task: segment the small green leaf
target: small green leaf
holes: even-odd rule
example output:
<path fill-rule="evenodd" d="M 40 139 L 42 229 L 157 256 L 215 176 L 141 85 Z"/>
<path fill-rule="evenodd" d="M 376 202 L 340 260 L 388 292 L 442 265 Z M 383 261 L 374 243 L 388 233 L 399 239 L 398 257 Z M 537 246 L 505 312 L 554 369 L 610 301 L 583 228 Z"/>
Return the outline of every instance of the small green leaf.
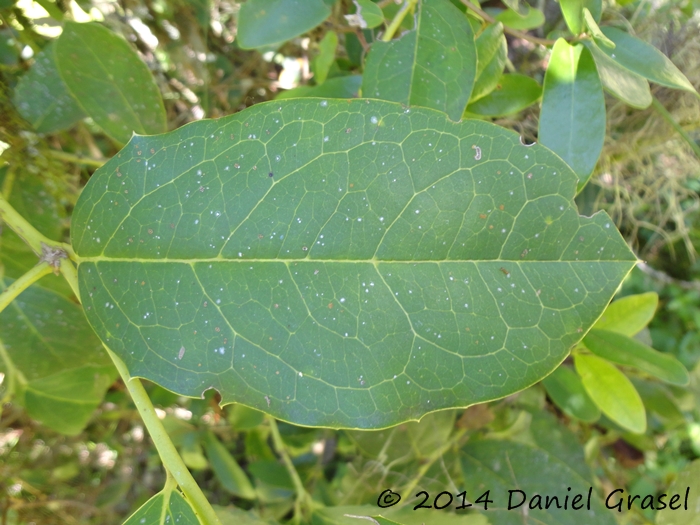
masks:
<path fill-rule="evenodd" d="M 108 29 L 95 23 L 84 23 L 66 22 L 64 29 L 56 44 L 56 62 L 61 77 L 86 114 L 111 137 L 118 142 L 127 143 L 134 132 L 140 134 L 154 134 L 166 131 L 166 116 L 159 90 L 148 68 L 124 39 Z"/>
<path fill-rule="evenodd" d="M 613 302 L 608 306 L 601 317 L 594 326 L 595 329 L 602 329 L 611 331 L 626 335 L 631 337 L 640 332 L 652 320 L 658 305 L 658 294 L 655 292 L 647 292 L 647 293 L 632 295 L 624 297 Z"/>
<path fill-rule="evenodd" d="M 461 118 L 471 93 L 476 73 L 476 51 L 472 29 L 465 16 L 448 0 L 423 0 L 418 14 L 416 28 L 403 34 L 400 38 L 389 42 L 377 41 L 372 44 L 367 59 L 363 77 L 362 96 L 403 103 L 405 105 L 429 107 L 447 113 L 450 118 L 456 121 Z"/>
<path fill-rule="evenodd" d="M 567 25 L 571 32 L 575 35 L 581 34 L 585 29 L 585 22 L 583 18 L 583 7 L 587 8 L 593 17 L 594 21 L 599 21 L 601 16 L 602 8 L 602 0 L 560 0 L 560 6 Z"/>
<path fill-rule="evenodd" d="M 656 381 L 646 380 L 638 378 L 632 378 L 633 384 L 640 395 L 647 410 L 657 416 L 663 421 L 671 425 L 684 425 L 686 422 L 683 414 L 668 387 Z"/>
<path fill-rule="evenodd" d="M 18 399 L 25 407 L 29 416 L 59 432 L 70 435 L 78 434 L 84 427 L 116 376 L 116 372 L 98 340 L 86 322 L 81 307 L 53 292 L 34 286 L 26 290 L 0 314 L 0 338 L 5 348 L 5 355 L 0 355 L 0 369 L 5 373 L 13 373 L 19 388 Z M 4 289 L 12 281 L 0 278 L 0 288 Z"/>
<path fill-rule="evenodd" d="M 258 426 L 264 421 L 264 413 L 241 404 L 234 404 L 230 406 L 227 420 L 234 430 L 241 431 L 248 430 Z"/>
<path fill-rule="evenodd" d="M 607 89 L 612 95 L 633 107 L 643 109 L 649 106 L 652 101 L 652 97 L 648 83 L 646 79 L 621 66 L 600 49 L 593 40 L 584 41 L 584 44 L 591 52 L 595 62 L 603 87 Z"/>
<path fill-rule="evenodd" d="M 519 0 L 504 0 L 503 3 L 514 12 L 522 17 L 526 17 L 529 11 L 529 6 L 526 4 L 521 4 Z"/>
<path fill-rule="evenodd" d="M 513 74 L 502 74 L 494 90 L 487 95 L 468 106 L 467 113 L 492 117 L 497 117 L 509 115 L 516 113 L 535 103 L 541 97 L 542 89 L 536 81 L 528 76 L 515 73 Z"/>
<path fill-rule="evenodd" d="M 237 37 L 238 45 L 244 49 L 251 49 L 281 43 L 303 34 L 321 24 L 331 13 L 330 6 L 322 0 L 249 0 L 240 7 L 238 18 L 238 28 Z"/>
<path fill-rule="evenodd" d="M 166 493 L 165 491 L 158 493 L 150 499 L 125 521 L 123 525 L 200 525 L 200 522 L 191 506 L 177 490 L 173 490 Z"/>
<path fill-rule="evenodd" d="M 689 378 L 687 370 L 674 356 L 662 353 L 634 339 L 622 334 L 606 330 L 592 329 L 583 340 L 584 345 L 595 354 L 617 364 L 635 367 L 669 383 L 682 386 L 688 384 Z"/>
<path fill-rule="evenodd" d="M 207 431 L 204 435 L 204 444 L 206 453 L 212 467 L 217 478 L 226 491 L 234 495 L 244 499 L 255 499 L 256 495 L 255 491 L 246 474 L 223 444 L 218 439 L 212 432 Z"/>
<path fill-rule="evenodd" d="M 368 29 L 378 27 L 384 23 L 384 15 L 380 7 L 370 0 L 352 0 L 357 9 L 355 15 L 347 15 L 346 18 L 351 18 L 356 22 L 350 24 L 363 29 Z"/>
<path fill-rule="evenodd" d="M 591 13 L 588 9 L 584 7 L 583 10 L 583 17 L 586 25 L 588 29 L 592 36 L 596 39 L 606 48 L 610 49 L 614 49 L 616 46 L 614 42 L 605 36 L 605 35 L 601 30 L 593 17 Z"/>
<path fill-rule="evenodd" d="M 614 366 L 607 361 L 594 355 L 584 354 L 576 354 L 574 357 L 576 369 L 588 394 L 606 416 L 622 427 L 634 433 L 643 433 L 646 429 L 646 415 L 644 406 L 639 395 L 627 377 Z"/>
<path fill-rule="evenodd" d="M 579 190 L 587 183 L 601 153 L 605 136 L 606 120 L 604 97 L 602 87 L 591 53 L 580 44 L 571 46 L 563 39 L 558 39 L 554 47 L 545 76 L 539 126 L 539 141 L 556 153 L 571 166 L 579 178 Z"/>
<path fill-rule="evenodd" d="M 497 23 L 488 25 L 479 35 L 475 41 L 478 61 L 477 59 L 476 81 L 471 95 L 470 104 L 491 92 L 496 86 L 503 72 L 507 57 L 507 44 L 503 30 L 503 24 Z"/>
<path fill-rule="evenodd" d="M 523 16 L 522 16 L 511 9 L 507 9 L 498 14 L 495 19 L 510 28 L 520 30 L 530 30 L 542 26 L 545 21 L 545 17 L 542 11 L 533 7 L 527 6 L 527 13 Z"/>
<path fill-rule="evenodd" d="M 138 137 L 94 174 L 81 193 L 72 218 L 72 238 L 84 304 L 92 326 L 135 376 L 148 378 L 177 393 L 197 397 L 210 387 L 220 391 L 224 404 L 239 402 L 288 421 L 313 426 L 380 428 L 422 417 L 426 413 L 501 397 L 535 383 L 557 366 L 600 315 L 636 259 L 605 213 L 580 218 L 573 200 L 577 176 L 555 155 L 540 145 L 523 146 L 517 134 L 481 121 L 452 122 L 443 112 L 374 100 L 297 99 L 259 104 L 227 118 L 195 122 L 165 135 Z"/>
<path fill-rule="evenodd" d="M 281 100 L 293 98 L 307 98 L 311 97 L 326 98 L 339 98 L 348 99 L 357 97 L 362 83 L 362 75 L 349 75 L 351 76 L 335 77 L 327 80 L 319 86 L 302 86 L 289 90 L 280 92 L 277 96 L 275 100 Z"/>
<path fill-rule="evenodd" d="M 55 42 L 52 42 L 36 55 L 34 63 L 29 71 L 21 77 L 14 91 L 14 97 L 13 101 L 21 116 L 30 123 L 35 130 L 40 133 L 50 133 L 70 128 L 77 122 L 84 118 L 85 114 L 66 86 L 59 74 L 55 60 Z"/>
<path fill-rule="evenodd" d="M 314 78 L 317 85 L 323 84 L 326 80 L 330 69 L 335 59 L 335 55 L 338 42 L 338 38 L 336 33 L 329 30 L 319 44 L 319 53 L 313 61 L 312 67 L 314 74 Z"/>
<path fill-rule="evenodd" d="M 596 421 L 600 418 L 600 411 L 588 395 L 583 385 L 579 376 L 568 366 L 560 366 L 551 374 L 545 378 L 542 382 L 550 398 L 563 412 L 572 417 L 587 422 L 592 423 Z"/>
<path fill-rule="evenodd" d="M 461 460 L 464 485 L 460 490 L 466 490 L 472 507 L 487 517 L 491 523 L 508 525 L 579 524 L 583 522 L 570 506 L 578 495 L 579 512 L 584 512 L 590 522 L 599 525 L 615 525 L 616 521 L 612 513 L 604 507 L 602 500 L 593 491 L 590 502 L 590 511 L 586 510 L 588 495 L 592 485 L 589 479 L 584 478 L 563 461 L 546 450 L 510 440 L 489 440 L 472 440 L 461 451 Z M 477 504 L 475 500 L 487 490 L 494 503 L 490 504 L 487 512 L 483 512 L 483 504 Z M 557 496 L 557 503 L 546 505 L 546 496 Z M 564 499 L 568 496 L 569 507 L 564 509 Z M 527 498 L 522 506 L 517 506 L 523 499 L 523 494 Z"/>
<path fill-rule="evenodd" d="M 664 55 L 657 49 L 651 45 L 627 33 L 612 27 L 603 27 L 602 32 L 610 41 L 614 42 L 616 47 L 611 49 L 602 46 L 601 50 L 620 65 L 637 74 L 642 76 L 655 83 L 668 87 L 696 93 L 695 89 L 682 72 Z"/>

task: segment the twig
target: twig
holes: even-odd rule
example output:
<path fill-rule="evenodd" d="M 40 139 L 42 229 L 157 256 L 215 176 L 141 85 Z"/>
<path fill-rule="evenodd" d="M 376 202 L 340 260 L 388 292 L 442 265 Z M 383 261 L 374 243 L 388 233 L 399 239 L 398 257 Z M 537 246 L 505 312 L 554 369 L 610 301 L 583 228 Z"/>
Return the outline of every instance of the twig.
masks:
<path fill-rule="evenodd" d="M 700 282 L 696 281 L 687 281 L 675 278 L 662 271 L 653 268 L 643 262 L 639 262 L 637 265 L 640 270 L 654 279 L 664 284 L 673 284 L 685 290 L 700 291 Z"/>
<path fill-rule="evenodd" d="M 510 28 L 504 25 L 504 32 L 516 37 L 538 44 L 546 46 L 551 46 L 555 44 L 555 40 L 540 38 L 518 30 Z M 496 20 L 481 9 L 468 0 L 460 0 L 467 8 L 473 11 L 486 21 L 490 23 L 496 23 Z"/>
<path fill-rule="evenodd" d="M 31 269 L 15 281 L 0 294 L 0 313 L 18 296 L 26 289 L 41 278 L 53 272 L 53 267 L 47 262 L 45 261 L 38 264 Z"/>
<path fill-rule="evenodd" d="M 100 167 L 105 164 L 105 160 L 98 159 L 86 157 L 74 154 L 56 150 L 47 150 L 47 155 L 58 160 L 95 167 Z"/>
<path fill-rule="evenodd" d="M 406 15 L 416 4 L 418 0 L 405 0 L 404 4 L 396 14 L 391 22 L 387 28 L 386 32 L 382 35 L 381 40 L 387 42 L 391 40 L 403 21 Z"/>

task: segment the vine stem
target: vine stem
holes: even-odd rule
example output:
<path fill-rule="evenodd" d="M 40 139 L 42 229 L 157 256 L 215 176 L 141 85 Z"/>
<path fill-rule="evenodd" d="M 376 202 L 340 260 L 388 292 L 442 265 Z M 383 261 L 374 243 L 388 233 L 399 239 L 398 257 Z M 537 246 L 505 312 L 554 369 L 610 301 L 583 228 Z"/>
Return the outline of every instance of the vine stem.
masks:
<path fill-rule="evenodd" d="M 387 42 L 391 40 L 403 21 L 407 13 L 416 5 L 418 0 L 405 0 L 404 4 L 396 14 L 385 32 L 381 38 L 382 41 Z"/>
<path fill-rule="evenodd" d="M 87 157 L 57 150 L 47 150 L 46 153 L 50 157 L 67 162 L 89 166 L 98 168 L 104 165 L 106 161 L 104 160 Z"/>
<path fill-rule="evenodd" d="M 112 360 L 134 402 L 155 445 L 166 471 L 177 483 L 203 525 L 222 525 L 206 498 L 179 455 L 158 417 L 147 393 L 139 379 L 131 377 L 124 362 L 105 345 L 105 349 Z M 14 231 L 41 257 L 54 256 L 51 261 L 43 260 L 0 295 L 0 311 L 25 289 L 41 277 L 57 269 L 66 279 L 76 297 L 80 300 L 77 270 L 71 261 L 64 256 L 68 254 L 76 258 L 71 246 L 48 239 L 39 232 L 10 205 L 4 197 L 0 194 L 0 218 Z"/>
<path fill-rule="evenodd" d="M 0 313 L 18 296 L 27 288 L 47 274 L 52 273 L 53 268 L 45 261 L 38 264 L 12 283 L 11 285 L 0 294 Z"/>
<path fill-rule="evenodd" d="M 115 365 L 154 443 L 168 475 L 175 480 L 202 523 L 206 525 L 221 525 L 221 522 L 181 458 L 161 422 L 143 385 L 138 378 L 131 377 L 126 366 L 120 358 L 105 345 L 104 346 Z M 76 297 L 80 298 L 78 284 L 77 271 L 70 261 L 63 259 L 61 263 L 60 270 L 70 285 Z"/>
<path fill-rule="evenodd" d="M 700 159 L 700 147 L 688 134 L 659 101 L 656 97 L 652 97 L 652 104 L 654 108 L 664 119 L 667 123 L 673 127 L 676 131 L 685 141 L 690 147 L 698 158 Z"/>
<path fill-rule="evenodd" d="M 286 447 L 280 435 L 276 420 L 272 416 L 267 416 L 268 423 L 270 428 L 274 447 L 276 451 L 281 457 L 290 476 L 294 485 L 297 496 L 295 503 L 295 519 L 298 521 L 302 513 L 302 505 L 304 510 L 309 510 L 310 504 L 310 497 L 305 489 L 302 481 L 286 449 Z"/>

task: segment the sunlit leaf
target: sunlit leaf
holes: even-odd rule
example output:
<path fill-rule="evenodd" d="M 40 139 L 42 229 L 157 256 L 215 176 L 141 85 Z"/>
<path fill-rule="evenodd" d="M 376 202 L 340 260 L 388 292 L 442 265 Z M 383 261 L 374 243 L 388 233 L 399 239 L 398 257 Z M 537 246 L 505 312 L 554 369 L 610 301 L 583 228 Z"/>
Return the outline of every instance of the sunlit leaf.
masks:
<path fill-rule="evenodd" d="M 451 122 L 443 113 L 379 101 L 299 99 L 257 105 L 225 119 L 196 122 L 159 137 L 136 137 L 89 180 L 73 214 L 72 241 L 78 257 L 81 294 L 89 320 L 102 339 L 125 361 L 132 375 L 146 377 L 180 394 L 199 397 L 208 387 L 220 390 L 224 403 L 239 402 L 289 421 L 314 426 L 378 428 L 421 417 L 427 412 L 494 399 L 527 387 L 553 371 L 597 318 L 636 259 L 604 213 L 579 218 L 573 199 L 577 178 L 561 160 L 540 145 L 523 146 L 517 134 L 482 121 Z"/>
<path fill-rule="evenodd" d="M 591 54 L 582 44 L 571 46 L 563 39 L 558 39 L 553 49 L 545 76 L 539 126 L 539 142 L 550 148 L 571 166 L 579 178 L 579 190 L 584 186 L 591 174 L 601 153 L 605 135 L 606 119 L 604 97 L 601 83 Z"/>
<path fill-rule="evenodd" d="M 0 314 L 0 340 L 4 345 L 6 355 L 0 355 L 0 369 L 6 374 L 14 374 L 17 387 L 18 401 L 23 404 L 31 417 L 61 433 L 73 435 L 79 433 L 85 426 L 116 376 L 116 372 L 98 340 L 86 322 L 81 307 L 53 292 L 37 287 L 31 287 L 26 290 Z M 0 287 L 4 288 L 12 282 L 6 278 L 0 280 Z"/>
<path fill-rule="evenodd" d="M 687 384 L 689 380 L 688 372 L 680 361 L 671 355 L 660 352 L 638 341 L 620 333 L 593 328 L 586 336 L 583 341 L 587 348 L 599 356 L 618 364 L 635 367 L 669 383 L 683 386 Z"/>
<path fill-rule="evenodd" d="M 527 13 L 523 16 L 522 16 L 511 9 L 507 9 L 498 14 L 495 19 L 504 25 L 513 29 L 524 30 L 534 29 L 543 25 L 545 21 L 544 13 L 538 9 L 528 6 L 527 7 Z"/>
<path fill-rule="evenodd" d="M 647 293 L 632 295 L 624 297 L 613 302 L 606 308 L 603 314 L 594 326 L 594 328 L 607 330 L 623 334 L 629 336 L 633 336 L 640 332 L 652 319 L 656 311 L 658 304 L 658 294 L 654 292 L 647 292 Z"/>
<path fill-rule="evenodd" d="M 646 413 L 641 399 L 628 378 L 613 365 L 601 358 L 591 354 L 575 354 L 575 361 L 576 370 L 581 377 L 583 384 L 592 400 L 596 403 L 603 413 L 620 426 L 634 433 L 643 433 L 646 428 Z"/>
<path fill-rule="evenodd" d="M 322 0 L 249 0 L 241 5 L 238 16 L 237 37 L 238 44 L 243 50 L 281 43 L 307 32 L 323 22 L 332 13 L 329 5 Z"/>
<path fill-rule="evenodd" d="M 568 27 L 573 34 L 578 35 L 584 31 L 585 25 L 583 18 L 583 7 L 588 8 L 595 21 L 599 21 L 601 16 L 602 8 L 602 0 L 560 0 L 560 6 L 565 20 Z"/>
<path fill-rule="evenodd" d="M 367 59 L 363 77 L 362 96 L 436 109 L 445 112 L 454 120 L 459 120 L 470 97 L 476 73 L 476 53 L 473 32 L 465 16 L 448 0 L 423 0 L 417 18 L 416 28 L 405 33 L 399 38 L 389 42 L 377 41 L 372 44 Z"/>
<path fill-rule="evenodd" d="M 357 9 L 355 14 L 345 16 L 349 19 L 351 18 L 356 21 L 356 26 L 364 29 L 377 27 L 384 23 L 384 16 L 380 7 L 371 0 L 352 0 Z"/>
<path fill-rule="evenodd" d="M 165 111 L 159 90 L 149 69 L 125 40 L 105 27 L 95 23 L 84 23 L 66 22 L 62 33 L 56 43 L 55 58 L 61 78 L 84 111 L 110 136 L 118 142 L 125 143 L 131 138 L 132 133 L 145 134 L 161 133 L 167 129 Z"/>
<path fill-rule="evenodd" d="M 35 61 L 30 70 L 21 77 L 15 88 L 13 101 L 21 116 L 30 123 L 37 132 L 44 133 L 49 133 L 69 128 L 85 117 L 85 114 L 61 78 L 55 62 L 55 43 L 50 43 L 35 57 Z"/>

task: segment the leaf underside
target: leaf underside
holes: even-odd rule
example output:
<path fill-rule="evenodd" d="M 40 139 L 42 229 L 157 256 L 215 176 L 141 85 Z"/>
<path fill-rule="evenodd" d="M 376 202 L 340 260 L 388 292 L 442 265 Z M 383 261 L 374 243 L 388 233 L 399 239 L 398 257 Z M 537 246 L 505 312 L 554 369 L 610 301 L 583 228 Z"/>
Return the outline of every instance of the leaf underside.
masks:
<path fill-rule="evenodd" d="M 79 258 L 80 291 L 88 319 L 103 341 L 125 361 L 132 375 L 148 378 L 182 395 L 197 396 L 210 387 L 220 391 L 223 403 L 239 402 L 301 425 L 360 428 L 385 427 L 437 410 L 500 398 L 535 383 L 554 369 L 599 316 L 636 260 L 604 212 L 589 218 L 578 217 L 573 201 L 577 178 L 564 162 L 542 146 L 524 147 L 516 134 L 482 121 L 451 122 L 443 113 L 380 101 L 304 99 L 267 103 L 216 121 L 199 121 L 162 136 L 134 136 L 128 146 L 95 173 L 83 192 L 73 215 L 73 245 Z"/>

